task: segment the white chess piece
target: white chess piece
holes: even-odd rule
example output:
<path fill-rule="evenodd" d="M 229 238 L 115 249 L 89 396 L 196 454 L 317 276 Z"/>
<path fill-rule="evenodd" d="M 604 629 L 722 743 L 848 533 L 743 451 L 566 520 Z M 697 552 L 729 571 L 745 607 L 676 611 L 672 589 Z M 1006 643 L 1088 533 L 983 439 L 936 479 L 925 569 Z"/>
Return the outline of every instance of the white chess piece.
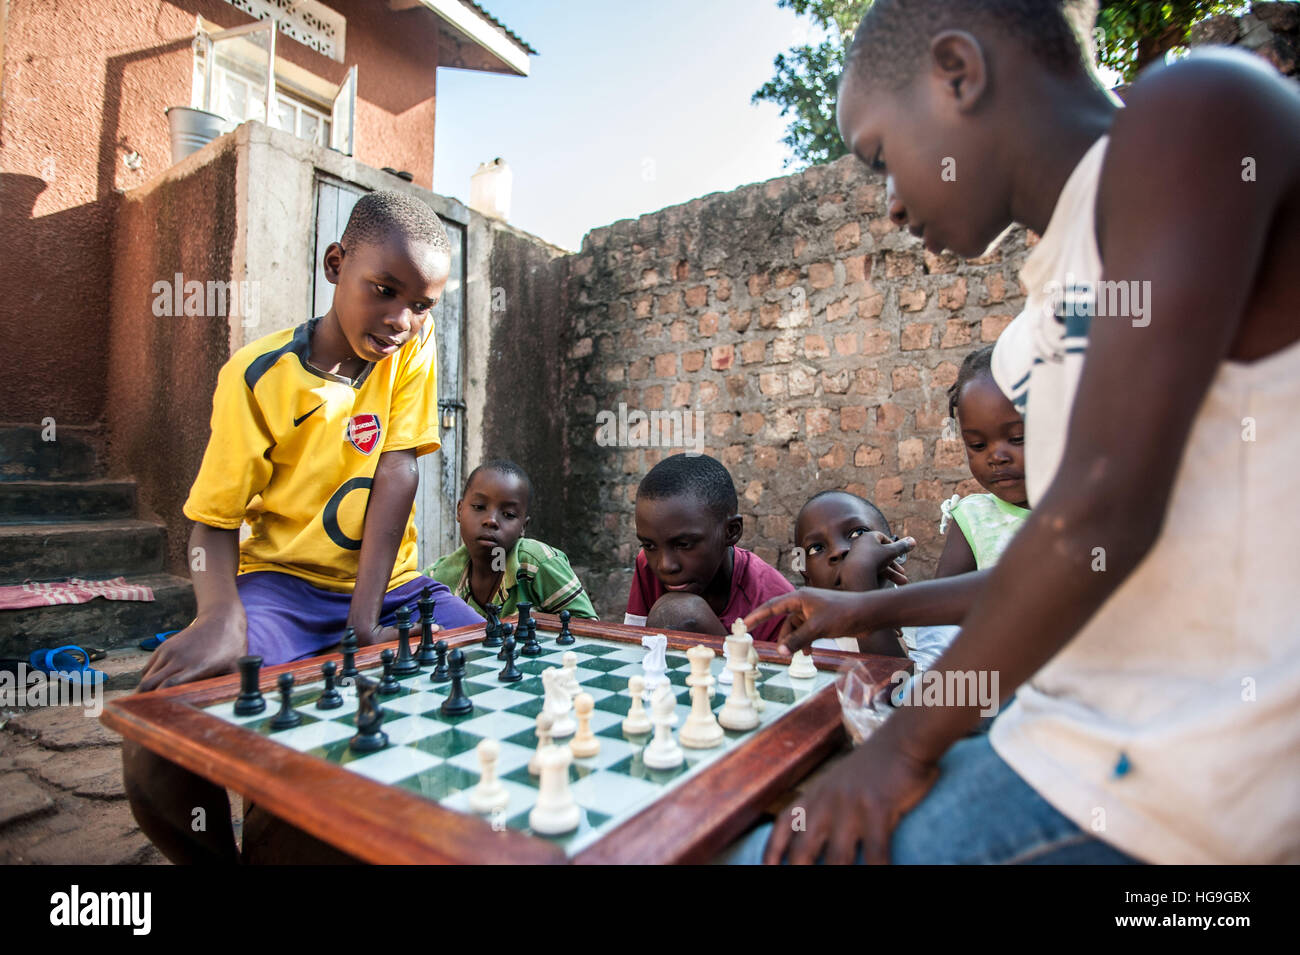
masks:
<path fill-rule="evenodd" d="M 469 795 L 469 807 L 476 813 L 492 813 L 504 810 L 509 801 L 509 794 L 497 775 L 497 764 L 501 746 L 493 739 L 483 739 L 476 748 L 481 774 L 479 782 Z"/>
<path fill-rule="evenodd" d="M 688 748 L 703 749 L 715 747 L 723 742 L 726 735 L 711 710 L 711 687 L 714 681 L 710 671 L 711 663 L 715 656 L 714 650 L 698 644 L 686 652 L 691 664 L 691 672 L 686 681 L 690 687 L 692 708 L 679 734 L 680 744 Z"/>
<path fill-rule="evenodd" d="M 797 650 L 792 656 L 788 669 L 788 674 L 791 679 L 805 680 L 815 678 L 818 672 L 811 657 L 806 654 L 801 650 Z"/>
<path fill-rule="evenodd" d="M 542 835 L 559 835 L 577 829 L 581 819 L 581 812 L 574 798 L 569 784 L 568 769 L 573 757 L 567 746 L 550 746 L 541 755 L 541 770 L 537 800 L 529 814 L 529 827 L 535 832 Z"/>
<path fill-rule="evenodd" d="M 761 713 L 765 708 L 766 704 L 758 690 L 759 658 L 756 650 L 751 643 L 747 659 L 751 668 L 746 674 L 746 684 L 747 694 L 753 702 L 756 711 Z"/>
<path fill-rule="evenodd" d="M 631 702 L 628 714 L 622 723 L 622 729 L 625 735 L 630 736 L 649 734 L 653 727 L 644 707 L 643 697 L 644 689 L 644 679 L 637 674 L 629 678 L 628 691 L 631 697 Z"/>
<path fill-rule="evenodd" d="M 600 741 L 591 730 L 591 717 L 594 707 L 594 698 L 589 694 L 584 692 L 578 694 L 574 702 L 574 706 L 578 721 L 578 727 L 575 735 L 569 745 L 571 751 L 576 758 L 588 758 L 596 756 L 600 750 Z"/>
<path fill-rule="evenodd" d="M 659 686 L 668 684 L 666 655 L 667 637 L 663 633 L 644 636 L 641 642 L 649 651 L 643 661 L 644 683 L 643 701 L 650 702 Z"/>
<path fill-rule="evenodd" d="M 680 765 L 684 759 L 684 753 L 674 738 L 671 727 L 678 721 L 675 714 L 676 699 L 669 687 L 664 686 L 656 693 L 651 705 L 654 716 L 655 735 L 642 754 L 642 759 L 645 766 L 654 769 L 671 769 Z"/>
<path fill-rule="evenodd" d="M 571 698 L 576 697 L 581 690 L 576 674 L 578 657 L 574 651 L 566 651 L 562 657 L 563 667 L 562 671 L 564 688 Z"/>
<path fill-rule="evenodd" d="M 553 722 L 553 716 L 544 709 L 536 717 L 536 734 L 538 741 L 537 748 L 529 760 L 528 767 L 530 775 L 540 775 L 541 767 L 541 758 L 543 751 L 552 745 L 552 738 L 551 729 Z"/>
<path fill-rule="evenodd" d="M 576 724 L 572 716 L 572 702 L 562 683 L 562 669 L 553 667 L 546 670 L 541 674 L 545 691 L 544 709 L 551 715 L 553 720 L 551 731 L 552 739 L 562 739 L 572 735 L 576 729 Z"/>
<path fill-rule="evenodd" d="M 737 636 L 733 629 L 733 635 L 727 639 L 729 654 L 728 668 L 732 671 L 733 679 L 730 693 L 717 718 L 722 727 L 729 730 L 738 731 L 750 730 L 758 725 L 759 719 L 753 702 L 747 692 L 747 674 L 750 668 L 748 657 L 753 638 L 747 632 Z"/>
<path fill-rule="evenodd" d="M 724 637 L 724 642 L 722 654 L 722 670 L 717 678 L 717 682 L 720 687 L 728 687 L 732 683 L 733 677 L 730 667 L 730 646 L 728 641 Z M 740 632 L 745 633 L 743 623 L 739 620 L 733 622 L 732 629 L 733 634 L 737 633 L 737 629 L 739 626 Z"/>

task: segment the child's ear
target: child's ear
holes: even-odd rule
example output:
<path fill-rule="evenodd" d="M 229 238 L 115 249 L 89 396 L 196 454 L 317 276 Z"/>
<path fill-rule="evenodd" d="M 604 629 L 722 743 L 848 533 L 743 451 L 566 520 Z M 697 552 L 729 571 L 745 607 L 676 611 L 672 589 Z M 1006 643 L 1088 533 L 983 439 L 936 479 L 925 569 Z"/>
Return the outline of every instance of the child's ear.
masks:
<path fill-rule="evenodd" d="M 741 538 L 743 530 L 743 517 L 739 515 L 733 515 L 727 519 L 726 523 L 724 543 L 728 546 L 735 546 Z"/>
<path fill-rule="evenodd" d="M 972 34 L 959 30 L 945 30 L 934 37 L 931 43 L 932 76 L 941 83 L 947 97 L 954 102 L 959 113 L 969 112 L 987 91 L 987 64 L 982 46 Z"/>
<path fill-rule="evenodd" d="M 322 258 L 322 267 L 327 280 L 332 284 L 337 284 L 345 251 L 339 242 L 334 242 L 327 247 Z"/>

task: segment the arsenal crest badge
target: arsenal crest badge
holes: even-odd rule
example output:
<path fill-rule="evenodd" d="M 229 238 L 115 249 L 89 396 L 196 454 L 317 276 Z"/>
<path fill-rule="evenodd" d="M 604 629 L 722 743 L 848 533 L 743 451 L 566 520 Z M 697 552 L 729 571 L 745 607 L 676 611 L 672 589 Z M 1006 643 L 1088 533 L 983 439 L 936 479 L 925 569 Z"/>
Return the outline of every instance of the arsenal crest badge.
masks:
<path fill-rule="evenodd" d="M 368 455 L 378 446 L 382 431 L 381 423 L 378 415 L 370 413 L 353 416 L 348 422 L 346 434 L 348 439 L 355 448 L 364 454 Z"/>

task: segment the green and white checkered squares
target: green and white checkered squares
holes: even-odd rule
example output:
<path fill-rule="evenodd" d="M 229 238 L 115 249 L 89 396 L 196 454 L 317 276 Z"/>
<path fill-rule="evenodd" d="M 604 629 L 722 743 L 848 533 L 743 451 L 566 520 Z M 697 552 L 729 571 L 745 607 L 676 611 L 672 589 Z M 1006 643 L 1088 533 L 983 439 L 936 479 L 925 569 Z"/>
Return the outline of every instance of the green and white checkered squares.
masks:
<path fill-rule="evenodd" d="M 761 663 L 759 691 L 765 703 L 758 729 L 742 733 L 726 731 L 723 744 L 710 750 L 685 749 L 685 764 L 671 771 L 652 770 L 642 764 L 641 753 L 650 735 L 626 737 L 620 726 L 631 704 L 627 689 L 629 677 L 641 674 L 646 650 L 639 646 L 582 637 L 573 646 L 556 647 L 553 633 L 538 632 L 544 654 L 515 661 L 526 677 L 513 685 L 497 682 L 501 666 L 496 649 L 464 648 L 467 664 L 464 688 L 474 703 L 473 713 L 446 718 L 437 711 L 449 691 L 450 683 L 431 684 L 428 670 L 400 680 L 400 694 L 379 698 L 390 746 L 376 753 L 354 754 L 347 746 L 355 731 L 356 696 L 354 686 L 340 686 L 345 706 L 332 710 L 315 709 L 324 682 L 296 687 L 293 704 L 303 720 L 300 726 L 276 733 L 268 725 L 278 709 L 278 693 L 267 693 L 267 711 L 254 717 L 234 717 L 232 701 L 208 707 L 206 712 L 261 734 L 295 750 L 326 759 L 376 781 L 402 787 L 456 811 L 468 812 L 468 792 L 480 779 L 476 744 L 489 737 L 501 745 L 497 771 L 511 799 L 506 809 L 491 820 L 494 825 L 528 831 L 528 813 L 536 801 L 538 778 L 530 775 L 526 766 L 536 747 L 535 720 L 543 705 L 542 671 L 561 666 L 565 650 L 578 654 L 577 681 L 595 701 L 591 725 L 602 744 L 599 754 L 589 759 L 574 759 L 569 770 L 573 794 L 584 814 L 577 832 L 551 839 L 573 855 L 797 706 L 834 678 L 820 671 L 814 680 L 791 681 L 785 667 Z M 691 707 L 685 679 L 691 667 L 683 652 L 668 652 L 669 680 L 677 695 L 677 730 L 682 726 Z M 711 704 L 715 713 L 722 708 L 728 688 L 715 685 Z M 723 662 L 718 656 L 711 667 L 715 678 L 721 673 Z"/>

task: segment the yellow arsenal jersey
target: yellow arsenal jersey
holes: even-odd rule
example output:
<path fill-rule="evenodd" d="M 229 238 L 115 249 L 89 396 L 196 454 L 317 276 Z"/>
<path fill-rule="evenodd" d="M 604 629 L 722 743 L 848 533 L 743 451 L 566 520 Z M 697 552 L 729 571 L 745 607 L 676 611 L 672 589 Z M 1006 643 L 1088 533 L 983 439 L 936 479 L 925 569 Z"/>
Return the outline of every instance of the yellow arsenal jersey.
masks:
<path fill-rule="evenodd" d="M 307 363 L 311 332 L 318 318 L 293 329 L 273 333 L 240 349 L 221 370 L 214 396 L 210 440 L 183 511 L 188 518 L 220 529 L 236 529 L 246 521 L 252 532 L 240 545 L 239 573 L 266 570 L 288 573 L 325 589 L 350 593 L 355 585 L 367 502 L 380 455 L 386 451 L 414 449 L 419 456 L 439 449 L 435 338 L 431 319 L 421 335 L 381 361 L 369 364 L 355 381 L 315 369 Z M 397 557 L 388 589 L 407 583 L 418 574 L 413 505 Z"/>

